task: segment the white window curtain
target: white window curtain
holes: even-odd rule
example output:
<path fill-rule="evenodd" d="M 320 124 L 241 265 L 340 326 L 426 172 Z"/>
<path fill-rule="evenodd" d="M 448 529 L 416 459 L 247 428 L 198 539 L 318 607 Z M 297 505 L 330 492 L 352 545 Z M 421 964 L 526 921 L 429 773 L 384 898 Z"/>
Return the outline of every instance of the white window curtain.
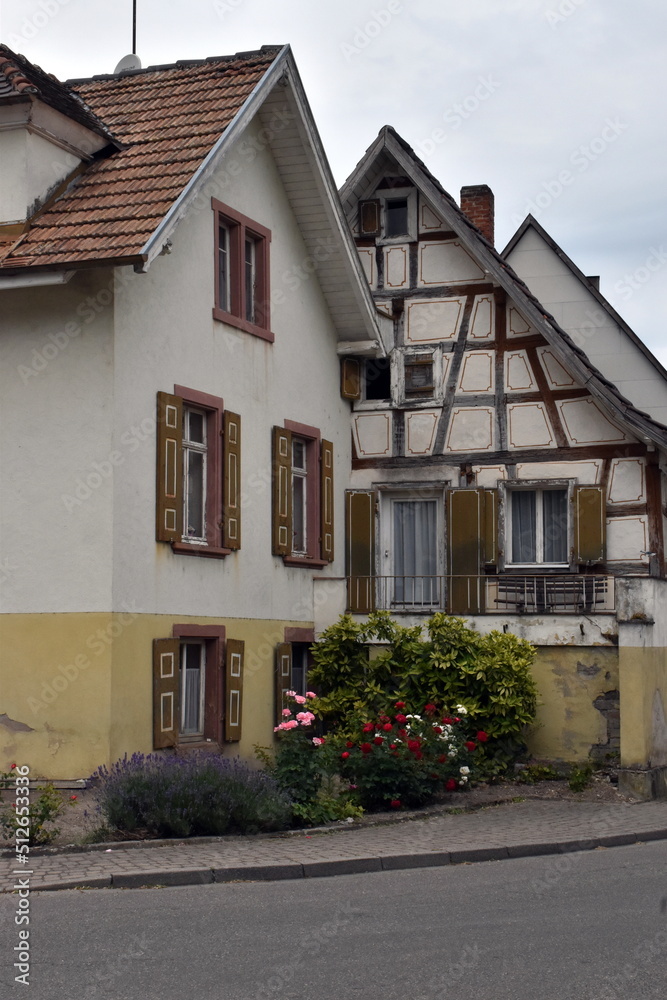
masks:
<path fill-rule="evenodd" d="M 437 567 L 437 500 L 417 500 L 413 501 L 393 501 L 394 602 L 403 604 L 430 605 L 437 603 L 438 588 Z"/>

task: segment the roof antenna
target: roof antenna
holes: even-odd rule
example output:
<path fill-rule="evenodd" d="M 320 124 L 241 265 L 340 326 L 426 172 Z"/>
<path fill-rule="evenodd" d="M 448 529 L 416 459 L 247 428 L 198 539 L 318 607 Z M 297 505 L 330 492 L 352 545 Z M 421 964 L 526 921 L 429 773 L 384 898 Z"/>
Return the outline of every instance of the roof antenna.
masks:
<path fill-rule="evenodd" d="M 141 69 L 141 61 L 136 54 L 136 22 L 137 0 L 133 0 L 132 25 L 132 53 L 122 58 L 115 68 L 114 75 L 122 72 Z"/>

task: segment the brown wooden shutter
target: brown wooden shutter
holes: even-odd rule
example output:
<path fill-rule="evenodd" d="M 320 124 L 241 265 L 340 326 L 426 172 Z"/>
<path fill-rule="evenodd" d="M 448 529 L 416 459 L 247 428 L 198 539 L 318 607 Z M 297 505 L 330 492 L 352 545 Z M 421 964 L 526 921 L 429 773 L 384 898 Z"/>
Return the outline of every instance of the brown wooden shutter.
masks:
<path fill-rule="evenodd" d="M 226 643 L 224 696 L 225 702 L 224 736 L 226 741 L 237 741 L 241 739 L 242 725 L 243 680 L 244 650 L 245 643 L 241 640 L 228 639 Z"/>
<path fill-rule="evenodd" d="M 485 489 L 481 490 L 482 496 L 484 516 L 483 550 L 482 557 L 485 566 L 497 566 L 499 558 L 498 529 L 498 489 Z"/>
<path fill-rule="evenodd" d="M 480 578 L 481 561 L 485 551 L 486 524 L 485 514 L 484 489 L 449 489 L 447 496 L 447 513 L 448 613 L 453 614 L 477 614 L 484 610 L 483 582 Z"/>
<path fill-rule="evenodd" d="M 359 202 L 359 227 L 360 235 L 365 236 L 376 236 L 380 234 L 381 204 L 379 200 L 368 200 Z"/>
<path fill-rule="evenodd" d="M 158 391 L 157 398 L 157 492 L 156 515 L 156 540 L 161 541 L 181 541 L 183 528 L 183 483 L 182 478 L 183 460 L 182 437 L 183 403 L 181 397 Z"/>
<path fill-rule="evenodd" d="M 275 691 L 275 726 L 284 721 L 282 710 L 287 706 L 285 692 L 292 689 L 292 643 L 281 643 L 276 648 Z"/>
<path fill-rule="evenodd" d="M 348 599 L 348 610 L 352 612 L 367 613 L 375 608 L 375 516 L 377 497 L 376 491 L 346 491 L 346 568 Z"/>
<path fill-rule="evenodd" d="M 223 547 L 235 550 L 240 549 L 241 545 L 241 421 L 240 415 L 226 410 L 224 414 L 223 443 Z"/>
<path fill-rule="evenodd" d="M 361 362 L 355 358 L 344 358 L 341 363 L 341 396 L 347 399 L 356 400 L 361 398 Z"/>
<path fill-rule="evenodd" d="M 205 703 L 203 736 L 205 740 L 217 743 L 222 739 L 222 730 L 223 708 L 222 697 L 225 667 L 223 654 L 224 644 L 220 639 L 206 638 L 205 643 Z"/>
<path fill-rule="evenodd" d="M 323 439 L 321 443 L 321 451 L 320 472 L 321 476 L 320 493 L 320 536 L 321 540 L 320 547 L 320 558 L 331 562 L 334 558 L 334 490 L 333 471 L 334 458 L 333 443 Z"/>
<path fill-rule="evenodd" d="M 274 555 L 290 555 L 292 550 L 292 504 L 291 471 L 292 464 L 291 451 L 291 432 L 279 427 L 273 427 L 273 519 L 272 534 L 273 546 L 272 550 Z"/>
<path fill-rule="evenodd" d="M 574 492 L 574 503 L 575 509 L 574 526 L 575 534 L 574 545 L 576 562 L 581 564 L 605 562 L 606 554 L 605 532 L 606 526 L 606 509 L 604 491 L 599 487 L 592 487 L 576 486 Z"/>
<path fill-rule="evenodd" d="M 159 749 L 176 745 L 178 741 L 179 723 L 179 669 L 180 643 L 178 639 L 154 639 L 153 644 L 153 748 Z"/>

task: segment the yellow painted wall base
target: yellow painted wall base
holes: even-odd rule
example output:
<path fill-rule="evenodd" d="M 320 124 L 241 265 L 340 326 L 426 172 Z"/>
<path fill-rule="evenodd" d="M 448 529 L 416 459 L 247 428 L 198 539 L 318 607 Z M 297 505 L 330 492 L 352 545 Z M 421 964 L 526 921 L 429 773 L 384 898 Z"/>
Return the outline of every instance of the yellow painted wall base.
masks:
<path fill-rule="evenodd" d="M 583 761 L 588 759 L 592 749 L 598 758 L 606 752 L 613 752 L 613 744 L 607 751 L 608 729 L 607 721 L 594 702 L 609 692 L 619 691 L 618 652 L 617 648 L 570 646 L 538 647 L 533 669 L 533 675 L 538 688 L 538 709 L 536 721 L 528 742 L 530 752 L 536 756 L 549 759 L 571 761 Z"/>
<path fill-rule="evenodd" d="M 621 705 L 623 710 L 621 717 L 621 763 L 623 767 L 667 767 L 667 649 L 663 647 L 624 647 L 619 649 Z"/>
<path fill-rule="evenodd" d="M 224 754 L 254 759 L 253 744 L 270 745 L 273 739 L 274 711 L 274 658 L 276 645 L 284 640 L 285 626 L 312 627 L 309 622 L 189 617 L 169 615 L 142 615 L 125 612 L 110 614 L 33 614 L 0 616 L 0 648 L 2 652 L 2 686 L 0 690 L 0 770 L 7 770 L 12 763 L 27 764 L 33 777 L 64 779 L 87 777 L 99 766 L 136 751 L 148 753 L 152 750 L 153 714 L 152 691 L 152 639 L 171 637 L 174 624 L 225 625 L 227 638 L 245 640 L 242 741 L 225 745 Z"/>

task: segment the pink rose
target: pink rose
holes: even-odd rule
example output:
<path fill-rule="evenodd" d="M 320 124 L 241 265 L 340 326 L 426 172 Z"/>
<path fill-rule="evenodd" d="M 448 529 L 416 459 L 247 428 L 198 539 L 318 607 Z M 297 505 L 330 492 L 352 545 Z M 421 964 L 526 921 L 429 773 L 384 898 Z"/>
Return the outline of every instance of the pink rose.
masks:
<path fill-rule="evenodd" d="M 308 711 L 296 713 L 296 719 L 304 725 L 307 725 L 315 719 L 314 713 Z"/>
<path fill-rule="evenodd" d="M 298 704 L 302 705 L 306 703 L 306 698 L 302 696 L 298 695 L 294 695 L 294 701 Z"/>
<path fill-rule="evenodd" d="M 290 730 L 298 727 L 298 722 L 293 719 L 282 724 L 281 723 L 282 728 L 286 730 Z"/>
<path fill-rule="evenodd" d="M 285 696 L 290 697 L 294 697 L 296 694 L 296 692 L 292 690 L 288 690 L 285 692 Z"/>
<path fill-rule="evenodd" d="M 311 691 L 307 691 L 306 693 L 306 697 L 309 698 L 313 698 L 317 697 L 316 693 Z"/>
<path fill-rule="evenodd" d="M 324 741 L 321 738 L 315 737 L 312 738 L 312 742 L 315 746 L 319 746 L 322 745 Z"/>
<path fill-rule="evenodd" d="M 291 716 L 291 712 L 290 709 L 286 708 L 282 710 L 282 716 L 287 717 Z"/>

